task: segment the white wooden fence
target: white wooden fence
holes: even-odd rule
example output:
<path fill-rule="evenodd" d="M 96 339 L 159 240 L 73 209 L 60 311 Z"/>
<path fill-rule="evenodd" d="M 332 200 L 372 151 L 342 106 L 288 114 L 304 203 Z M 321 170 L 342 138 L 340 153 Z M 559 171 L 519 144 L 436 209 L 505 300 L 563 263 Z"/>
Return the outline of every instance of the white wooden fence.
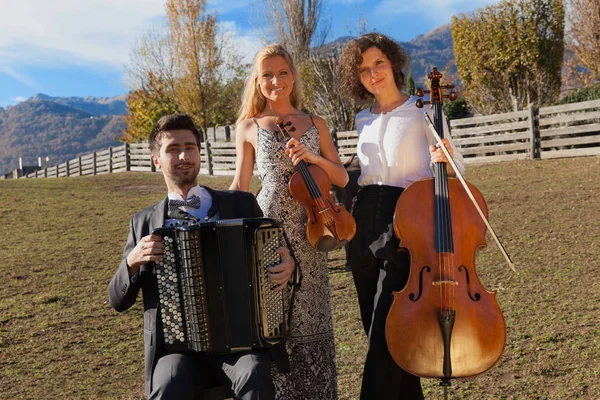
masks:
<path fill-rule="evenodd" d="M 527 110 L 511 113 L 454 120 L 450 121 L 451 135 L 463 155 L 465 163 L 481 163 L 528 159 L 548 159 L 552 158 L 600 155 L 600 100 L 596 100 L 565 105 L 539 108 L 531 107 Z M 28 178 L 51 177 L 80 176 L 129 171 L 154 171 L 147 143 L 140 144 L 126 144 L 85 155 L 58 165 L 42 169 L 23 176 Z M 220 140 L 202 143 L 200 173 L 212 175 L 233 175 L 235 168 L 235 141 L 224 141 Z M 356 130 L 349 132 L 339 132 L 335 135 L 340 157 L 344 160 L 356 152 L 357 136 Z M 215 132 L 213 139 L 218 136 Z"/>

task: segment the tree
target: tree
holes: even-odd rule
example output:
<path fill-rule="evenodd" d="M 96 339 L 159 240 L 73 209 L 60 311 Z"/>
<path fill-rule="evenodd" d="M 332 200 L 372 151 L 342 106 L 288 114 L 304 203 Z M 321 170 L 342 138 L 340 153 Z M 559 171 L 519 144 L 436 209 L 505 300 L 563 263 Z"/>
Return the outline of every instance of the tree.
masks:
<path fill-rule="evenodd" d="M 414 95 L 416 90 L 415 88 L 415 84 L 412 73 L 412 68 L 410 68 L 408 74 L 406 82 L 406 89 L 407 93 L 409 96 Z"/>
<path fill-rule="evenodd" d="M 320 23 L 325 2 L 324 0 L 262 0 L 258 4 L 258 11 L 260 15 L 261 26 L 266 26 L 268 41 L 276 41 L 283 45 L 292 55 L 297 62 L 306 59 L 309 54 L 311 44 L 314 36 Z M 320 42 L 319 45 L 323 43 L 328 33 L 329 26 L 324 25 L 319 35 Z"/>
<path fill-rule="evenodd" d="M 489 6 L 470 14 L 453 17 L 452 30 L 455 56 L 459 75 L 466 90 L 464 94 L 470 106 L 483 114 L 521 110 L 534 101 L 538 106 L 555 104 L 559 95 L 564 48 L 564 8 L 562 0 L 505 0 L 494 6 Z"/>
<path fill-rule="evenodd" d="M 301 70 L 301 74 L 304 91 L 303 102 L 304 106 L 309 112 L 321 116 L 327 122 L 329 126 L 340 131 L 348 131 L 354 129 L 354 117 L 360 109 L 362 105 L 353 100 L 349 100 L 344 97 L 339 83 L 337 70 L 339 59 L 337 55 L 340 49 L 334 47 L 329 49 L 328 53 L 321 52 L 321 53 L 314 52 L 308 57 Z"/>
<path fill-rule="evenodd" d="M 174 63 L 176 67 L 175 96 L 180 109 L 192 116 L 197 123 L 202 126 L 205 137 L 210 120 L 210 115 L 217 107 L 218 96 L 215 96 L 224 77 L 226 62 L 224 52 L 226 41 L 224 37 L 217 37 L 217 19 L 216 14 L 210 15 L 204 14 L 205 0 L 167 0 L 166 5 L 171 44 L 175 58 Z"/>
<path fill-rule="evenodd" d="M 144 86 L 129 93 L 127 104 L 129 115 L 124 116 L 127 128 L 120 140 L 130 143 L 135 142 L 142 142 L 146 140 L 153 127 L 162 116 L 179 112 L 178 106 L 172 96 L 167 84 L 149 72 L 148 77 L 144 80 L 147 82 Z"/>
<path fill-rule="evenodd" d="M 567 20 L 566 49 L 572 56 L 567 63 L 567 72 L 570 78 L 575 81 L 575 85 L 582 87 L 600 81 L 600 2 L 597 0 L 566 0 L 568 9 Z"/>
<path fill-rule="evenodd" d="M 132 91 L 128 105 L 131 116 L 128 120 L 128 131 L 123 139 L 139 140 L 144 138 L 144 130 L 152 126 L 149 121 L 154 121 L 169 110 L 175 110 L 188 113 L 202 129 L 205 138 L 208 125 L 234 122 L 237 109 L 232 109 L 232 98 L 241 97 L 241 70 L 239 66 L 240 57 L 236 54 L 230 38 L 225 34 L 218 31 L 217 16 L 204 14 L 205 0 L 166 0 L 167 26 L 154 26 L 138 40 L 131 53 L 131 68 L 128 72 L 129 84 Z M 149 134 L 150 130 L 146 130 L 145 137 Z"/>
<path fill-rule="evenodd" d="M 571 92 L 559 101 L 559 104 L 566 104 L 587 101 L 595 100 L 600 99 L 600 84 L 596 84 L 585 88 L 575 90 Z"/>

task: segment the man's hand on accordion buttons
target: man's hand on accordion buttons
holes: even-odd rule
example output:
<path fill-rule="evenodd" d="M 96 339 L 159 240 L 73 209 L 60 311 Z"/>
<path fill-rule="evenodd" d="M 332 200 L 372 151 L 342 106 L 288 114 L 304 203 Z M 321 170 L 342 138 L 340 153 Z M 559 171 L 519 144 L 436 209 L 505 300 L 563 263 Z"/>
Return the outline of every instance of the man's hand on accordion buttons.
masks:
<path fill-rule="evenodd" d="M 267 268 L 268 276 L 271 281 L 272 282 L 278 286 L 273 290 L 278 291 L 283 290 L 287 283 L 290 279 L 293 273 L 295 266 L 294 260 L 291 256 L 287 247 L 283 246 L 278 248 L 275 252 L 281 256 L 281 262 L 278 264 Z"/>
<path fill-rule="evenodd" d="M 160 236 L 154 235 L 149 235 L 142 238 L 131 252 L 127 256 L 127 263 L 129 271 L 129 276 L 134 276 L 142 265 L 152 261 L 157 261 L 161 260 L 165 250 L 165 247 Z"/>

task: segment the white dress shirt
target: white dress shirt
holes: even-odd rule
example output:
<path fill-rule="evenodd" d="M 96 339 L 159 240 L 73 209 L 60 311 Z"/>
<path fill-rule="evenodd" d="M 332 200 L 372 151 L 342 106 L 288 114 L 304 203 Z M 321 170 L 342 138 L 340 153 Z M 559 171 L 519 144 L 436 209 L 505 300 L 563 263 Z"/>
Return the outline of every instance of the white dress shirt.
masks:
<path fill-rule="evenodd" d="M 212 197 L 206 189 L 198 185 L 189 190 L 187 194 L 187 199 L 194 195 L 198 196 L 201 201 L 200 209 L 186 206 L 184 207 L 180 207 L 180 209 L 199 219 L 200 221 L 205 222 L 205 218 L 212 205 Z M 185 200 L 178 193 L 169 192 L 167 196 L 169 200 Z M 164 226 L 166 227 L 175 225 L 181 221 L 174 219 L 166 219 Z M 208 221 L 214 221 L 219 219 L 218 212 L 216 214 L 210 217 Z"/>
<path fill-rule="evenodd" d="M 426 108 L 431 117 L 431 109 L 427 106 L 421 109 L 415 107 L 416 96 L 410 96 L 405 102 L 388 113 L 373 114 L 370 107 L 358 113 L 355 120 L 359 137 L 357 147 L 357 153 L 361 169 L 361 174 L 358 180 L 359 186 L 374 185 L 385 185 L 405 188 L 410 184 L 418 180 L 431 177 L 429 145 L 434 144 L 435 140 L 427 125 L 423 113 Z M 460 172 L 464 171 L 462 156 L 453 144 L 448 131 L 447 123 L 444 117 L 444 138 L 448 138 L 454 151 L 454 159 Z"/>

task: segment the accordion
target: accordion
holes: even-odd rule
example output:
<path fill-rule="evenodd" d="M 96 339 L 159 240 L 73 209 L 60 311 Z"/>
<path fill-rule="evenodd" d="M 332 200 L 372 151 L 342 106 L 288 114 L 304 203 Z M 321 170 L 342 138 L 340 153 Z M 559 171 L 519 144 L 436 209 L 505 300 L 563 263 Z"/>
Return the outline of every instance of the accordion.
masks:
<path fill-rule="evenodd" d="M 273 291 L 275 285 L 267 279 L 266 268 L 280 263 L 280 256 L 274 251 L 280 246 L 283 233 L 280 223 L 270 218 L 234 219 L 155 229 L 152 233 L 160 236 L 165 245 L 165 253 L 162 260 L 154 264 L 158 285 L 160 318 L 162 325 L 165 347 L 168 352 L 190 351 L 222 353 L 268 348 L 283 342 L 286 335 L 288 314 L 291 308 L 289 290 Z"/>

